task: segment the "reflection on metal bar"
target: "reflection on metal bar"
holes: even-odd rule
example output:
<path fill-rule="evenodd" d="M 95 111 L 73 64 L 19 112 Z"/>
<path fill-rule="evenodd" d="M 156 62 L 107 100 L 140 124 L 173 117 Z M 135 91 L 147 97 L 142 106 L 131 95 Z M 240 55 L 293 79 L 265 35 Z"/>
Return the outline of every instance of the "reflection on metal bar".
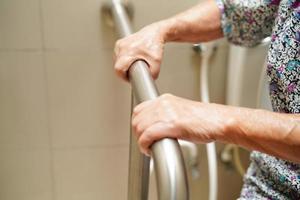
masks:
<path fill-rule="evenodd" d="M 177 141 L 178 140 L 166 138 L 152 144 L 151 150 L 153 157 L 157 183 L 158 199 L 161 200 L 188 200 L 189 198 L 187 177 L 184 163 L 180 147 Z M 131 138 L 129 175 L 128 192 L 128 200 L 146 200 L 148 196 L 149 168 L 149 159 L 141 154 L 136 143 L 135 138 Z M 143 61 L 135 61 L 129 69 L 129 76 L 132 87 L 137 103 L 156 98 L 159 94 L 152 78 L 149 72 L 147 64 Z M 130 35 L 132 32 L 127 14 L 123 6 L 119 0 L 112 0 L 112 4 L 111 9 L 114 22 L 120 36 L 123 37 Z"/>

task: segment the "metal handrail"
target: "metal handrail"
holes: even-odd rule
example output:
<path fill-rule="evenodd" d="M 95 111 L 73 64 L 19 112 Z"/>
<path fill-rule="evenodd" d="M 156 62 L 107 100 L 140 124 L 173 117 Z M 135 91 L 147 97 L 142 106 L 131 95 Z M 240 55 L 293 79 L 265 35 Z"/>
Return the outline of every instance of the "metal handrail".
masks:
<path fill-rule="evenodd" d="M 154 167 L 156 176 L 158 196 L 159 200 L 189 200 L 188 184 L 186 171 L 181 150 L 177 140 L 166 138 L 154 143 L 151 147 L 152 154 L 154 161 Z M 129 180 L 128 187 L 128 200 L 146 200 L 148 197 L 149 171 L 149 158 L 141 154 L 135 139 L 131 137 L 130 146 Z M 159 97 L 159 93 L 151 76 L 147 64 L 143 61 L 140 60 L 133 63 L 129 69 L 129 77 L 135 98 L 138 103 Z M 124 7 L 119 0 L 113 0 L 110 8 L 116 29 L 121 37 L 129 36 L 132 32 L 129 19 Z"/>

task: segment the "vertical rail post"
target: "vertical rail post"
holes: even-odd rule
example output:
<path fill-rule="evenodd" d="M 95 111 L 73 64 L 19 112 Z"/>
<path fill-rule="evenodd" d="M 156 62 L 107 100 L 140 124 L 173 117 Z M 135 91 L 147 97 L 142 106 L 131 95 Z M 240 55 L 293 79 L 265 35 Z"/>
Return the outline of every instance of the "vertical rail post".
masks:
<path fill-rule="evenodd" d="M 186 171 L 181 150 L 177 140 L 166 138 L 156 142 L 151 146 L 157 183 L 158 199 L 161 200 L 189 200 L 188 184 Z M 128 185 L 128 200 L 146 200 L 148 197 L 149 171 L 149 158 L 141 154 L 135 139 L 131 135 L 130 146 L 129 180 Z M 129 76 L 135 98 L 138 103 L 156 98 L 160 95 L 151 76 L 147 64 L 143 61 L 138 60 L 132 64 L 129 70 Z M 124 37 L 130 35 L 132 32 L 128 16 L 120 0 L 112 0 L 111 10 L 114 22 L 120 37 Z"/>

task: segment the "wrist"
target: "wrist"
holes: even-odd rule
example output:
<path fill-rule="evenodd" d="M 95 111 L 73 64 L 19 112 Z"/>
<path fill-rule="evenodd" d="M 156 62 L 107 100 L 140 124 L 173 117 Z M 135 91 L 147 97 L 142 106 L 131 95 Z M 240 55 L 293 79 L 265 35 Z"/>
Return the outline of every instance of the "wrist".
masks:
<path fill-rule="evenodd" d="M 175 22 L 173 18 L 171 18 L 157 22 L 160 31 L 161 37 L 164 43 L 168 42 L 175 41 L 176 36 L 176 32 L 175 25 L 174 27 Z"/>
<path fill-rule="evenodd" d="M 226 106 L 227 108 L 223 113 L 222 126 L 221 131 L 215 136 L 217 141 L 228 143 L 239 144 L 239 139 L 243 128 L 242 126 L 243 120 L 241 119 L 244 114 L 243 113 L 243 109 L 238 107 Z"/>

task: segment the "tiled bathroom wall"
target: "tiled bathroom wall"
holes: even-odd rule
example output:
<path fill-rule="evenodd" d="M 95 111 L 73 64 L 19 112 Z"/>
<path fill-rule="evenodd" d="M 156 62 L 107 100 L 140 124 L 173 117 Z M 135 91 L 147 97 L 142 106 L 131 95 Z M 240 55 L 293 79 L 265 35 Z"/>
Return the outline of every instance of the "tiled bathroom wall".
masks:
<path fill-rule="evenodd" d="M 115 77 L 113 69 L 112 52 L 115 39 L 114 30 L 106 25 L 101 18 L 100 7 L 106 0 L 0 0 L 0 7 L 0 200 L 117 200 L 126 199 L 128 162 L 130 97 L 130 86 Z M 160 78 L 157 83 L 162 92 L 168 92 L 191 99 L 198 99 L 199 65 L 200 59 L 192 50 L 190 44 L 169 44 L 166 49 Z M 135 13 L 133 22 L 136 29 L 160 19 L 170 16 L 197 3 L 196 0 L 191 1 L 177 0 L 172 1 L 162 0 L 149 1 L 141 0 L 133 0 Z M 191 183 L 192 199 L 207 199 L 208 191 L 206 155 L 203 144 L 199 149 L 200 155 L 200 178 Z M 225 181 L 229 176 L 234 183 L 220 186 L 220 199 L 232 199 L 238 196 L 241 185 L 241 178 L 232 170 L 220 166 L 221 174 L 220 179 Z M 224 60 L 226 53 L 226 46 L 218 51 L 218 57 L 214 62 L 219 71 L 214 77 L 214 99 L 219 102 L 224 101 Z"/>

